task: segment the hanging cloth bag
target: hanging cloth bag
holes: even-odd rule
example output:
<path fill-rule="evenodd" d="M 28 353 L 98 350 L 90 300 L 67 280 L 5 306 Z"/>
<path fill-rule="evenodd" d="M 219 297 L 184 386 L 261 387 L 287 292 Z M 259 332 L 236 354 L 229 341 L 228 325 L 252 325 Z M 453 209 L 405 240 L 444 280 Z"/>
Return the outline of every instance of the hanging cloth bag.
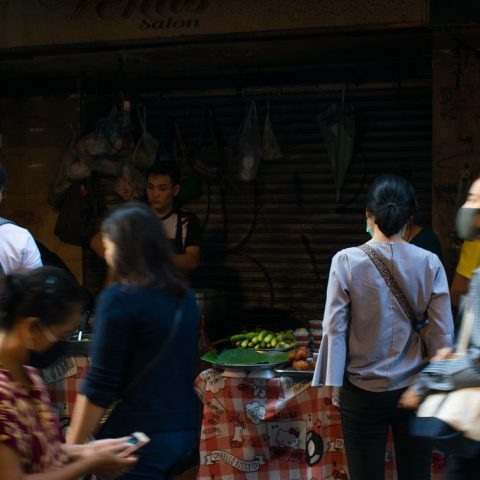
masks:
<path fill-rule="evenodd" d="M 137 105 L 137 112 L 142 131 L 141 135 L 130 157 L 129 162 L 131 165 L 141 170 L 147 170 L 154 164 L 159 144 L 157 140 L 147 131 L 146 124 L 146 110 L 144 105 Z"/>

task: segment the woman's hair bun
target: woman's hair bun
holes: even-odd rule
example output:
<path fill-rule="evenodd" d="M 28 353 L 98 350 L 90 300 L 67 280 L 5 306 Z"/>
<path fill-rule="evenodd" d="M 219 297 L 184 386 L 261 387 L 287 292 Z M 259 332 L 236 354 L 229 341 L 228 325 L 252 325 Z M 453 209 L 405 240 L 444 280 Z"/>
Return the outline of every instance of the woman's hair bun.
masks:
<path fill-rule="evenodd" d="M 393 175 L 387 175 L 376 178 L 370 188 L 367 197 L 366 208 L 372 212 L 375 218 L 375 222 L 384 235 L 388 237 L 398 233 L 415 212 L 416 202 L 415 193 L 411 184 L 404 178 Z"/>

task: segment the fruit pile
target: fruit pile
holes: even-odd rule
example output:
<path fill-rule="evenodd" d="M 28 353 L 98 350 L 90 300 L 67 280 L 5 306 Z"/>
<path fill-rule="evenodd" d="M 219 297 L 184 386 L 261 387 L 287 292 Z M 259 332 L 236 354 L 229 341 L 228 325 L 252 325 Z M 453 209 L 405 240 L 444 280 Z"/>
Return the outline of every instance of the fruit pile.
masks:
<path fill-rule="evenodd" d="M 313 371 L 315 368 L 316 362 L 311 353 L 306 346 L 301 346 L 294 351 L 288 353 L 288 358 L 291 363 L 294 370 L 305 371 Z"/>
<path fill-rule="evenodd" d="M 278 332 L 274 332 L 267 330 L 261 330 L 263 331 L 245 332 L 231 336 L 230 340 L 234 346 L 242 348 L 253 348 L 257 350 L 266 349 L 281 349 L 294 347 L 295 343 L 295 338 L 293 334 L 293 330 L 287 330 Z"/>

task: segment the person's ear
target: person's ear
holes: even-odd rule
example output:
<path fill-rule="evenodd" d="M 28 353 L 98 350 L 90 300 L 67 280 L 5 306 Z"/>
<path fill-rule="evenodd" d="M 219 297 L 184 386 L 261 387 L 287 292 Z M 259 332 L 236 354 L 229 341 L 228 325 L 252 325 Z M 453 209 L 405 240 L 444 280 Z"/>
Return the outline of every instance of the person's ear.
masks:
<path fill-rule="evenodd" d="M 38 333 L 38 325 L 39 319 L 36 317 L 26 317 L 21 319 L 19 325 L 19 331 L 24 341 L 27 346 L 33 346 L 34 340 Z"/>
<path fill-rule="evenodd" d="M 175 198 L 179 193 L 180 191 L 180 187 L 181 188 L 179 184 L 175 184 L 177 185 L 174 185 L 174 189 L 173 190 Z"/>

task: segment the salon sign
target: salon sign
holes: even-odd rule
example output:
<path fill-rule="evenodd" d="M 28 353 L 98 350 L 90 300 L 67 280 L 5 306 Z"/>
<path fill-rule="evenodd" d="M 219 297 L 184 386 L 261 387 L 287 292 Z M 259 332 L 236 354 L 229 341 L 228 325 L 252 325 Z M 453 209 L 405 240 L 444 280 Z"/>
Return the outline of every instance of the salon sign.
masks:
<path fill-rule="evenodd" d="M 104 42 L 122 42 L 140 40 L 156 40 L 175 37 L 239 33 L 302 30 L 337 27 L 376 26 L 408 26 L 425 25 L 427 20 L 427 0 L 381 0 L 374 2 L 369 0 L 166 0 L 0 0 L 0 48 Z"/>

